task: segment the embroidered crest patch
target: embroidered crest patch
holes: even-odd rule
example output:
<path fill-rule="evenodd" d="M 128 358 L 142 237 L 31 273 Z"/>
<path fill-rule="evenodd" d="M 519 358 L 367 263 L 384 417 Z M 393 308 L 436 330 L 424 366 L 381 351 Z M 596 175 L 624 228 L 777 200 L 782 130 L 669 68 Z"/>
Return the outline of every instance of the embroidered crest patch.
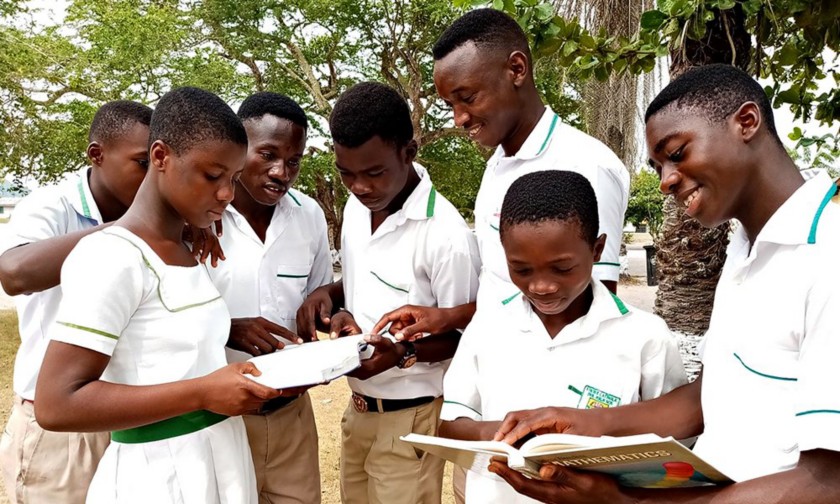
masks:
<path fill-rule="evenodd" d="M 581 394 L 581 398 L 578 404 L 578 409 L 606 408 L 618 406 L 621 401 L 620 397 L 614 395 L 600 390 L 587 384 L 584 388 Z"/>

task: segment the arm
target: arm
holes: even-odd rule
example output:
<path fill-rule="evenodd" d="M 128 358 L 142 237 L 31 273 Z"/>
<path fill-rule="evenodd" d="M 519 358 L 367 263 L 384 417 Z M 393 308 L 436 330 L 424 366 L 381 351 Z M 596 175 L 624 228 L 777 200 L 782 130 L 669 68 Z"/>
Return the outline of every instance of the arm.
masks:
<path fill-rule="evenodd" d="M 61 268 L 66 258 L 81 238 L 106 227 L 111 224 L 105 224 L 85 230 L 66 234 L 28 243 L 9 249 L 0 256 L 0 282 L 8 295 L 30 294 L 43 291 L 59 285 L 60 281 Z"/>
<path fill-rule="evenodd" d="M 501 422 L 495 421 L 478 421 L 468 418 L 461 417 L 451 421 L 444 421 L 440 424 L 438 435 L 442 437 L 471 441 L 486 441 L 493 440 L 493 437 Z"/>
<path fill-rule="evenodd" d="M 307 341 L 317 340 L 316 332 L 318 328 L 329 330 L 333 313 L 344 304 L 343 280 L 339 280 L 314 290 L 307 298 L 298 310 L 296 315 L 297 331 L 301 338 Z"/>
<path fill-rule="evenodd" d="M 263 402 L 277 396 L 281 393 L 246 378 L 244 374 L 260 375 L 252 363 L 232 364 L 201 378 L 150 386 L 134 386 L 109 383 L 99 379 L 110 359 L 108 355 L 67 343 L 51 341 L 38 379 L 35 412 L 38 423 L 47 430 L 77 432 L 96 432 L 118 430 L 140 426 L 203 409 L 226 415 L 235 415 L 258 411 Z"/>
<path fill-rule="evenodd" d="M 494 439 L 513 444 L 530 433 L 540 434 L 554 432 L 596 436 L 606 435 L 617 436 L 651 433 L 683 439 L 701 434 L 703 430 L 703 418 L 700 399 L 702 374 L 696 381 L 678 388 L 656 399 L 613 408 L 582 410 L 567 408 L 550 407 L 533 410 L 512 412 L 506 416 Z"/>
<path fill-rule="evenodd" d="M 447 332 L 466 328 L 476 312 L 476 302 L 471 302 L 447 308 L 406 305 L 383 315 L 373 328 L 371 333 L 380 333 L 390 322 L 389 332 L 399 340 L 405 339 L 412 340 L 422 337 L 423 333 L 434 334 L 442 334 Z"/>
<path fill-rule="evenodd" d="M 794 469 L 723 487 L 672 489 L 635 489 L 618 487 L 613 479 L 605 475 L 579 472 L 548 465 L 542 467 L 540 474 L 543 480 L 528 479 L 499 462 L 491 462 L 490 471 L 498 474 L 519 492 L 545 503 L 594 503 L 607 502 L 619 504 L 731 504 L 759 503 L 764 504 L 828 504 L 840 501 L 840 452 L 825 450 L 813 450 L 802 453 L 798 466 Z"/>

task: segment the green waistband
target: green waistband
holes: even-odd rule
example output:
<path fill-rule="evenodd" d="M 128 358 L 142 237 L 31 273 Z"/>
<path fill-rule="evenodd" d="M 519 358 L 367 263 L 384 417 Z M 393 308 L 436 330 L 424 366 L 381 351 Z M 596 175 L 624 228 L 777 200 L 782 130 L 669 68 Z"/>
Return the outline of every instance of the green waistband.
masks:
<path fill-rule="evenodd" d="M 195 432 L 211 426 L 225 420 L 227 416 L 222 415 L 204 410 L 199 410 L 176 417 L 135 428 L 111 432 L 112 441 L 131 444 L 163 440 Z"/>

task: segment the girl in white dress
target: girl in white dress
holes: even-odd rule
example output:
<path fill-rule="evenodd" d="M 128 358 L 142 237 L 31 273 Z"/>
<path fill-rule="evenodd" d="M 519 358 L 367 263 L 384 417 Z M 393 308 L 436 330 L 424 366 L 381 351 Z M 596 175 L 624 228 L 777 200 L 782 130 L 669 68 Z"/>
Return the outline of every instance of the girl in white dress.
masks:
<path fill-rule="evenodd" d="M 150 124 L 150 168 L 129 211 L 111 227 L 82 239 L 63 264 L 61 282 L 63 296 L 37 387 L 36 419 L 45 429 L 69 431 L 112 431 L 112 442 L 99 465 L 88 493 L 87 502 L 152 503 L 256 503 L 254 470 L 240 414 L 257 411 L 263 402 L 280 394 L 243 376 L 260 373 L 249 363 L 226 365 L 224 347 L 229 332 L 230 316 L 204 265 L 198 263 L 181 239 L 184 222 L 204 229 L 220 218 L 233 196 L 233 185 L 243 167 L 248 139 L 239 119 L 223 101 L 211 93 L 193 88 L 182 88 L 166 94 L 160 101 Z"/>

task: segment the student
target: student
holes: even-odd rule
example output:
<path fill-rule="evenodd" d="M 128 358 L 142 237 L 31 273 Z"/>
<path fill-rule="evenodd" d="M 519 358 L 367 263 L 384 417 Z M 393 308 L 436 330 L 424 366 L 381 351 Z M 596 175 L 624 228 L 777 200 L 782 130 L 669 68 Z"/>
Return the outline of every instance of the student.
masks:
<path fill-rule="evenodd" d="M 112 431 L 112 440 L 92 480 L 86 501 L 92 502 L 256 503 L 255 478 L 242 419 L 225 416 L 257 411 L 264 401 L 280 394 L 243 376 L 260 372 L 246 362 L 225 366 L 224 346 L 229 334 L 229 314 L 204 265 L 198 263 L 181 239 L 184 222 L 203 229 L 220 218 L 233 196 L 233 183 L 242 171 L 248 141 L 242 123 L 225 103 L 213 94 L 196 88 L 180 88 L 161 97 L 150 123 L 150 167 L 129 210 L 114 225 L 82 239 L 65 260 L 61 278 L 62 297 L 37 385 L 36 419 L 45 429 L 61 431 Z"/>
<path fill-rule="evenodd" d="M 5 291 L 15 297 L 21 342 L 15 361 L 13 385 L 14 403 L 0 445 L 0 460 L 7 494 L 13 503 L 59 502 L 71 504 L 84 502 L 87 488 L 110 437 L 108 432 L 62 433 L 45 431 L 34 421 L 35 386 L 48 342 L 46 331 L 54 320 L 61 296 L 59 284 L 61 264 L 82 237 L 102 228 L 103 224 L 121 217 L 131 203 L 145 174 L 148 163 L 149 128 L 152 111 L 148 106 L 129 101 L 113 101 L 105 104 L 96 112 L 89 131 L 89 144 L 86 152 L 90 165 L 60 185 L 36 190 L 21 201 L 6 228 L 0 258 L 0 280 Z"/>
<path fill-rule="evenodd" d="M 840 275 L 834 266 L 840 251 L 840 208 L 828 203 L 838 189 L 824 172 L 806 182 L 784 148 L 775 129 L 771 106 L 761 86 L 743 71 L 724 65 L 709 65 L 690 70 L 670 83 L 647 108 L 646 133 L 652 165 L 661 176 L 661 189 L 684 205 L 686 213 L 709 228 L 736 218 L 740 223 L 732 238 L 717 290 L 710 326 L 701 349 L 704 369 L 699 379 L 654 401 L 605 410 L 587 411 L 552 408 L 513 413 L 507 416 L 496 437 L 512 442 L 535 430 L 590 434 L 625 435 L 649 432 L 681 438 L 701 434 L 694 451 L 738 483 L 727 487 L 655 491 L 620 488 L 608 477 L 544 467 L 541 475 L 549 481 L 526 480 L 499 463 L 490 468 L 522 492 L 544 502 L 673 502 L 837 503 L 840 499 L 840 395 L 836 391 L 840 294 L 837 288 Z"/>
<path fill-rule="evenodd" d="M 219 241 L 228 258 L 210 271 L 211 277 L 224 298 L 233 319 L 228 344 L 228 362 L 237 362 L 282 348 L 275 335 L 297 342 L 295 316 L 307 294 L 332 281 L 332 267 L 324 213 L 313 199 L 291 188 L 299 174 L 307 137 L 308 121 L 301 107 L 287 96 L 263 91 L 249 97 L 240 106 L 238 113 L 248 135 L 248 151 L 244 170 L 236 185 L 234 200 L 222 216 L 224 234 Z M 243 415 L 253 458 L 260 502 L 316 504 L 321 500 L 318 442 L 315 420 L 308 393 L 273 399 L 265 404 L 257 415 Z"/>
<path fill-rule="evenodd" d="M 409 109 L 405 100 L 393 89 L 378 83 L 359 83 L 339 97 L 329 121 L 339 175 L 351 194 L 345 208 L 342 232 L 342 280 L 314 291 L 298 313 L 298 330 L 306 337 L 313 335 L 315 322 L 327 323 L 332 336 L 368 332 L 383 313 L 406 304 L 447 307 L 472 302 L 477 289 L 477 251 L 471 231 L 453 205 L 434 189 L 428 173 L 413 161 L 418 153 Z M 418 342 L 395 342 L 383 336 L 367 336 L 376 352 L 348 381 L 354 395 L 342 419 L 341 496 L 344 503 L 440 503 L 444 461 L 417 451 L 398 437 L 411 432 L 432 435 L 437 431 L 444 372 L 454 353 L 460 334 L 432 335 Z"/>
<path fill-rule="evenodd" d="M 628 306 L 592 276 L 593 266 L 599 259 L 607 237 L 598 234 L 597 200 L 587 178 L 573 172 L 552 170 L 526 174 L 511 185 L 502 205 L 499 230 L 512 280 L 521 292 L 498 301 L 495 309 L 480 310 L 467 328 L 444 382 L 444 399 L 440 436 L 469 440 L 492 440 L 504 416 L 510 411 L 547 406 L 563 406 L 575 408 L 610 408 L 656 397 L 686 383 L 686 376 L 676 342 L 661 318 Z M 517 494 L 499 478 L 470 471 L 466 489 L 466 502 L 534 502 Z"/>

